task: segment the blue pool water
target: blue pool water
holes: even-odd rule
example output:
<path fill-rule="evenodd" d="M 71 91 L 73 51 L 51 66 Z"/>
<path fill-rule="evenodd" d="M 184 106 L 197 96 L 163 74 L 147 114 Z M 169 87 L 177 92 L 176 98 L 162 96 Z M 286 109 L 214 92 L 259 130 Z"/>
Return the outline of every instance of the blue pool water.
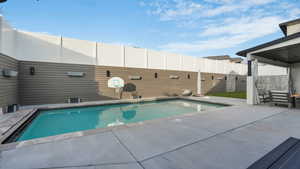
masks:
<path fill-rule="evenodd" d="M 214 109 L 219 107 L 223 107 L 223 105 L 191 101 L 177 99 L 175 100 L 156 101 L 131 104 L 119 104 L 99 106 L 89 107 L 73 108 L 41 111 L 40 113 L 23 131 L 16 141 L 20 141 L 43 137 L 51 136 L 66 133 L 79 131 L 99 128 L 103 128 L 113 126 L 155 119 L 188 113 L 195 112 L 200 112 L 206 110 Z"/>

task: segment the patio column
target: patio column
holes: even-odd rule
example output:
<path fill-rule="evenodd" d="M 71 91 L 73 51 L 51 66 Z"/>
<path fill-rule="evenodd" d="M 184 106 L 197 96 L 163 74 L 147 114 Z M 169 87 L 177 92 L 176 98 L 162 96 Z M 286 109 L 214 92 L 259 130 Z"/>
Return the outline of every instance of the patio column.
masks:
<path fill-rule="evenodd" d="M 258 62 L 254 55 L 248 54 L 247 55 L 248 67 L 247 84 L 247 104 L 249 104 L 254 105 L 259 103 L 259 99 L 258 94 L 256 83 L 258 78 Z"/>
<path fill-rule="evenodd" d="M 201 77 L 201 72 L 199 68 L 198 72 L 197 76 L 198 74 L 197 79 L 197 94 L 200 95 L 202 94 L 201 87 L 202 89 L 202 85 L 201 82 L 202 84 Z"/>

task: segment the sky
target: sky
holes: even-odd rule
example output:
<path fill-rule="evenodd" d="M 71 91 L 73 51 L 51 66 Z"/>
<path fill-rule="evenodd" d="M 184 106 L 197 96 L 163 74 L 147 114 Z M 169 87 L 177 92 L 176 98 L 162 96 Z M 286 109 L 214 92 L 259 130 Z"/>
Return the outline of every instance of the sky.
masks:
<path fill-rule="evenodd" d="M 277 24 L 290 20 L 295 19 L 300 17 L 300 0 L 100 0 L 7 0 L 7 2 L 0 5 L 1 13 L 10 24 L 17 29 L 35 32 L 40 32 L 48 34 L 107 43 L 119 44 L 170 52 L 199 57 L 222 55 L 229 55 L 236 57 L 235 53 L 241 50 L 282 37 L 283 35 Z"/>

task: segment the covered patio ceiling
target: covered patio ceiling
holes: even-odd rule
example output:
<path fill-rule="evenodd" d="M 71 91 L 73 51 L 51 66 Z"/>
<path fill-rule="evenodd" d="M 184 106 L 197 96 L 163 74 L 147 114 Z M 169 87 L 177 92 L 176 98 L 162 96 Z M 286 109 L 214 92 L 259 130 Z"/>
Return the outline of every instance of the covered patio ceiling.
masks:
<path fill-rule="evenodd" d="M 263 51 L 261 52 L 253 53 L 253 55 L 268 59 L 275 61 L 283 62 L 286 63 L 291 64 L 296 63 L 300 63 L 300 43 L 298 44 L 296 44 L 279 48 Z"/>
<path fill-rule="evenodd" d="M 298 33 L 281 38 L 272 41 L 241 51 L 236 54 L 243 57 L 247 57 L 250 55 L 254 56 L 259 62 L 265 63 L 278 66 L 289 67 L 290 64 L 296 63 L 300 63 L 300 32 Z"/>

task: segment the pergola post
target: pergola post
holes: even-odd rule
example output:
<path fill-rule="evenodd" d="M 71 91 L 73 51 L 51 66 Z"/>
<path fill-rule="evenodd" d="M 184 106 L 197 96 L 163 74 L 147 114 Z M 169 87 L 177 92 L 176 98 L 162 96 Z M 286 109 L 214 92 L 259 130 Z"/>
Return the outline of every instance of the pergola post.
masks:
<path fill-rule="evenodd" d="M 257 87 L 258 71 L 258 62 L 254 55 L 248 54 L 247 55 L 248 67 L 247 84 L 247 104 L 254 105 L 259 103 L 259 99 Z"/>
<path fill-rule="evenodd" d="M 198 72 L 197 76 L 198 74 L 197 79 L 197 94 L 200 95 L 202 94 L 201 87 L 202 89 L 202 85 L 201 82 L 202 84 L 201 77 L 202 79 L 201 75 L 201 71 L 199 68 Z"/>

